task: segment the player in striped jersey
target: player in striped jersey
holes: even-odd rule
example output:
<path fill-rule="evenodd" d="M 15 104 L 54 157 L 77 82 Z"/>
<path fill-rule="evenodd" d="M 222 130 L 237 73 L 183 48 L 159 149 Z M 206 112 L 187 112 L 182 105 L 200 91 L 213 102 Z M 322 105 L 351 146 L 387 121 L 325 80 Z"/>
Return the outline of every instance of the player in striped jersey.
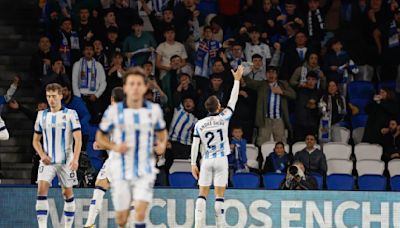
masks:
<path fill-rule="evenodd" d="M 110 151 L 109 164 L 112 171 L 112 198 L 116 214 L 116 221 L 119 227 L 124 227 L 127 223 L 131 201 L 134 201 L 135 215 L 135 227 L 139 228 L 146 227 L 144 222 L 147 208 L 153 197 L 153 187 L 157 172 L 153 154 L 153 150 L 158 155 L 164 154 L 167 142 L 168 136 L 162 111 L 159 105 L 144 100 L 144 95 L 148 89 L 143 69 L 136 67 L 125 72 L 123 78 L 123 88 L 126 98 L 124 101 L 108 107 L 100 124 L 99 130 L 96 136 L 96 140 L 100 146 Z M 113 142 L 108 138 L 112 136 Z"/>
<path fill-rule="evenodd" d="M 49 207 L 47 199 L 48 190 L 52 181 L 56 174 L 60 181 L 63 195 L 65 200 L 64 207 L 64 219 L 66 228 L 72 227 L 74 221 L 75 205 L 72 187 L 77 184 L 77 180 L 76 171 L 78 167 L 79 156 L 81 151 L 82 140 L 81 127 L 77 113 L 73 110 L 65 108 L 60 104 L 63 97 L 61 85 L 54 83 L 46 86 L 46 97 L 50 108 L 39 112 L 35 124 L 35 132 L 33 138 L 33 146 L 41 158 L 38 173 L 38 192 L 36 204 L 37 217 L 39 228 L 46 228 Z M 43 136 L 43 146 L 41 142 Z"/>
<path fill-rule="evenodd" d="M 111 171 L 109 167 L 109 161 L 108 159 L 104 162 L 103 166 L 99 172 L 96 179 L 95 187 L 90 205 L 88 214 L 88 218 L 84 227 L 90 228 L 94 227 L 94 224 L 96 220 L 97 214 L 101 211 L 102 207 L 103 198 L 105 193 L 109 189 L 111 180 Z M 113 105 L 124 100 L 124 95 L 122 87 L 115 87 L 111 93 L 111 105 Z M 93 147 L 96 150 L 102 150 L 105 148 L 101 148 L 95 140 Z"/>
<path fill-rule="evenodd" d="M 195 228 L 203 227 L 205 223 L 206 201 L 212 181 L 215 188 L 215 204 L 216 222 L 217 228 L 225 227 L 224 204 L 224 194 L 228 181 L 229 169 L 227 155 L 231 154 L 230 148 L 228 132 L 229 121 L 233 114 L 238 97 L 240 87 L 240 83 L 243 73 L 244 68 L 241 64 L 236 71 L 232 71 L 235 81 L 227 107 L 223 111 L 219 113 L 221 109 L 221 104 L 216 96 L 212 96 L 207 99 L 205 103 L 205 107 L 209 113 L 208 117 L 198 121 L 195 126 L 193 137 L 191 156 L 192 172 L 193 176 L 197 179 L 200 188 L 199 195 L 196 201 L 195 218 Z M 201 141 L 202 160 L 200 172 L 196 164 L 200 143 Z"/>

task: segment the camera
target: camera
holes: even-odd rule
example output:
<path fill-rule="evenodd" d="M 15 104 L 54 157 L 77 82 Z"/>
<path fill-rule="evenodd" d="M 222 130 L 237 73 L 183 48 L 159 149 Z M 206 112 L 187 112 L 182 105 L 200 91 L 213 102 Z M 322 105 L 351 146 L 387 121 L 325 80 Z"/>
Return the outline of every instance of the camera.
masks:
<path fill-rule="evenodd" d="M 289 172 L 292 176 L 296 177 L 300 176 L 298 167 L 293 165 L 289 167 Z"/>

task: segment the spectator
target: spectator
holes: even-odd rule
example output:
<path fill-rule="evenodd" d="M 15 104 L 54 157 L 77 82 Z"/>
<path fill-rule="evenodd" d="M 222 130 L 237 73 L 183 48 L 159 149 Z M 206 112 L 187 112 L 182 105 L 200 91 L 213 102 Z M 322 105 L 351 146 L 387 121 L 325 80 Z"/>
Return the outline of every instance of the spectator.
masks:
<path fill-rule="evenodd" d="M 218 51 L 222 46 L 220 42 L 212 39 L 212 29 L 209 25 L 204 28 L 204 38 L 199 41 L 196 45 L 195 73 L 196 81 L 198 84 L 197 86 L 201 89 L 205 89 L 207 79 L 212 72 L 212 67 L 218 56 Z"/>
<path fill-rule="evenodd" d="M 325 67 L 324 71 L 328 73 L 326 75 L 328 82 L 333 80 L 337 82 L 341 85 L 342 90 L 342 94 L 346 94 L 346 90 L 347 86 L 343 86 L 349 82 L 353 80 L 351 76 L 357 74 L 359 70 L 356 64 L 350 58 L 347 52 L 343 50 L 343 46 L 340 40 L 334 38 L 330 41 L 329 50 L 324 59 L 324 63 Z"/>
<path fill-rule="evenodd" d="M 272 52 L 270 48 L 267 44 L 261 42 L 260 39 L 260 32 L 258 28 L 254 27 L 251 27 L 248 32 L 250 38 L 250 42 L 246 42 L 245 48 L 244 51 L 247 62 L 251 62 L 252 60 L 252 56 L 255 54 L 259 54 L 263 59 L 262 58 L 263 65 L 263 69 L 266 69 L 266 67 L 270 62 L 272 58 Z"/>
<path fill-rule="evenodd" d="M 305 33 L 303 32 L 298 32 L 295 36 L 295 43 L 294 47 L 288 46 L 286 51 L 285 49 L 285 56 L 283 59 L 282 68 L 283 71 L 280 77 L 282 81 L 283 80 L 289 80 L 296 68 L 303 65 L 303 64 L 306 59 L 306 55 L 311 51 L 309 47 L 307 47 L 307 37 Z"/>
<path fill-rule="evenodd" d="M 317 188 L 317 182 L 314 177 L 307 174 L 306 171 L 307 171 L 304 165 L 301 161 L 295 161 L 292 166 L 288 169 L 286 178 L 285 179 L 281 184 L 281 185 L 280 189 L 285 190 L 316 190 Z"/>
<path fill-rule="evenodd" d="M 96 34 L 97 38 L 101 40 L 105 40 L 106 38 L 106 34 L 108 29 L 112 27 L 116 27 L 119 28 L 118 23 L 117 25 L 115 13 L 112 9 L 105 9 L 103 13 L 103 19 L 96 29 Z"/>
<path fill-rule="evenodd" d="M 229 97 L 229 92 L 223 86 L 223 79 L 221 74 L 217 74 L 215 73 L 211 75 L 210 74 L 209 85 L 210 85 L 205 91 L 200 98 L 199 103 L 197 106 L 199 111 L 198 113 L 200 117 L 203 117 L 207 115 L 207 111 L 203 105 L 206 100 L 211 96 L 216 96 L 219 100 L 222 107 L 226 107 Z"/>
<path fill-rule="evenodd" d="M 124 0 L 115 0 L 113 5 L 112 3 L 111 8 L 112 10 L 115 14 L 115 19 L 117 24 L 120 31 L 120 36 L 123 41 L 130 33 L 131 27 L 131 22 L 135 20 L 139 17 L 137 9 L 134 9 L 132 6 L 132 1 Z M 137 2 L 133 2 L 135 5 L 136 3 Z"/>
<path fill-rule="evenodd" d="M 130 62 L 129 63 L 130 66 L 139 66 L 146 62 L 150 56 L 149 52 L 152 52 L 157 45 L 152 35 L 147 32 L 143 32 L 143 19 L 139 18 L 134 21 L 131 28 L 133 33 L 124 39 L 123 46 L 123 51 Z"/>
<path fill-rule="evenodd" d="M 51 44 L 50 40 L 47 36 L 44 36 L 40 37 L 38 45 L 39 49 L 32 55 L 30 63 L 30 75 L 33 79 L 36 86 L 40 86 L 40 82 L 42 78 L 50 74 L 51 74 L 51 61 L 54 57 L 55 59 L 55 54 L 51 49 Z"/>
<path fill-rule="evenodd" d="M 306 86 L 307 77 L 308 73 L 309 72 L 313 71 L 317 77 L 317 88 L 326 88 L 326 79 L 324 74 L 320 68 L 319 64 L 318 63 L 318 58 L 319 60 L 318 54 L 314 53 L 309 53 L 307 56 L 306 60 L 303 65 L 297 68 L 296 69 L 291 77 L 289 82 L 292 87 L 296 89 L 302 88 Z"/>
<path fill-rule="evenodd" d="M 72 91 L 72 87 L 70 83 L 64 83 L 66 82 L 62 83 L 61 84 L 63 88 L 62 91 L 63 97 L 62 104 L 67 108 L 75 110 L 77 112 L 81 126 L 82 135 L 84 136 L 84 139 L 82 145 L 84 150 L 86 149 L 86 145 L 88 138 L 90 129 L 89 122 L 91 118 L 90 114 L 83 100 L 79 97 L 73 95 Z"/>
<path fill-rule="evenodd" d="M 156 60 L 156 66 L 158 70 L 159 68 L 160 74 L 160 80 L 163 80 L 164 77 L 167 73 L 167 71 L 171 70 L 171 57 L 176 56 L 180 57 L 182 61 L 181 62 L 177 67 L 180 68 L 186 65 L 187 54 L 184 45 L 179 42 L 175 41 L 175 28 L 173 27 L 168 27 L 170 28 L 165 28 L 164 32 L 165 42 L 159 44 L 156 50 L 157 55 Z"/>
<path fill-rule="evenodd" d="M 320 126 L 320 130 L 327 134 L 322 139 L 322 132 L 320 132 L 320 141 L 325 142 L 330 142 L 328 141 L 336 142 L 341 142 L 340 133 L 341 124 L 339 123 L 343 122 L 345 117 L 347 113 L 347 106 L 345 97 L 340 95 L 338 90 L 338 86 L 336 81 L 329 81 L 327 91 L 322 97 L 319 102 L 319 106 L 322 116 Z M 324 124 L 321 123 L 325 120 L 328 122 Z"/>
<path fill-rule="evenodd" d="M 269 40 L 273 40 L 272 39 L 279 31 L 278 32 L 278 27 L 276 19 L 281 13 L 277 10 L 272 7 L 272 3 L 271 0 L 263 0 L 262 3 L 262 11 L 260 15 L 259 14 L 259 19 L 256 20 L 257 27 L 262 28 L 261 33 L 261 37 L 266 38 Z"/>
<path fill-rule="evenodd" d="M 300 151 L 297 152 L 294 156 L 294 160 L 298 160 L 302 162 L 303 163 L 305 167 L 306 173 L 310 174 L 315 173 L 325 176 L 326 175 L 327 167 L 326 158 L 323 152 L 320 150 L 316 148 L 316 139 L 314 134 L 308 134 L 305 138 L 306 147 Z"/>
<path fill-rule="evenodd" d="M 257 98 L 256 125 L 258 129 L 257 145 L 261 146 L 265 142 L 269 141 L 272 135 L 274 141 L 285 141 L 285 127 L 289 132 L 289 136 L 292 134 L 292 128 L 289 119 L 288 100 L 295 99 L 296 95 L 295 91 L 289 86 L 287 82 L 278 79 L 278 68 L 271 66 L 267 70 L 267 82 L 256 81 L 249 78 L 248 77 L 244 78 L 247 87 L 256 90 L 258 95 Z"/>
<path fill-rule="evenodd" d="M 178 104 L 182 102 L 183 101 L 182 99 L 186 97 L 194 97 L 196 96 L 196 92 L 193 85 L 192 84 L 190 75 L 189 75 L 185 73 L 181 73 L 178 77 L 179 77 L 179 83 L 175 91 L 174 92 L 174 97 L 173 101 Z"/>
<path fill-rule="evenodd" d="M 248 77 L 252 79 L 253 80 L 259 81 L 263 81 L 266 80 L 266 74 L 264 68 L 263 70 L 262 56 L 261 56 L 258 54 L 254 54 L 252 57 L 252 65 L 250 73 L 246 75 Z"/>
<path fill-rule="evenodd" d="M 381 132 L 383 136 L 383 148 L 384 152 L 382 158 L 383 161 L 387 162 L 393 159 L 400 159 L 400 128 L 396 120 L 394 119 L 393 119 L 389 121 L 389 124 L 387 128 L 383 128 L 382 127 Z"/>
<path fill-rule="evenodd" d="M 77 27 L 77 31 L 80 37 L 80 43 L 89 42 L 93 42 L 93 39 L 95 35 L 95 29 L 96 29 L 94 24 L 90 17 L 90 13 L 89 8 L 85 7 L 81 7 L 79 11 L 79 21 Z"/>
<path fill-rule="evenodd" d="M 399 33 L 400 23 L 400 8 L 395 11 L 393 20 L 384 23 L 374 30 L 373 35 L 375 41 L 379 52 L 381 55 L 381 62 L 382 66 L 381 79 L 384 80 L 391 80 L 395 79 L 398 74 L 398 66 L 400 65 L 400 61 L 398 57 L 398 53 L 400 53 L 400 37 Z"/>
<path fill-rule="evenodd" d="M 48 84 L 55 83 L 63 83 L 61 82 L 71 83 L 71 81 L 70 76 L 67 75 L 61 58 L 56 58 L 51 60 L 51 73 L 48 75 L 43 77 L 41 81 L 40 89 L 41 89 L 40 93 L 40 97 L 39 100 L 45 100 L 46 96 L 45 95 L 45 88 Z"/>
<path fill-rule="evenodd" d="M 161 19 L 157 17 L 157 13 L 155 9 L 151 11 L 151 9 L 146 5 L 148 4 L 142 4 L 144 10 L 149 17 L 151 23 L 154 29 L 154 36 L 157 42 L 157 43 L 161 43 L 165 41 L 164 33 L 167 28 L 172 27 L 176 27 L 175 25 L 174 12 L 173 8 L 167 7 L 162 10 L 162 15 Z M 183 40 L 178 40 L 179 42 L 183 42 Z"/>
<path fill-rule="evenodd" d="M 265 163 L 263 169 L 263 173 L 271 172 L 276 173 L 286 173 L 288 169 L 291 164 L 293 159 L 292 155 L 285 151 L 285 147 L 283 142 L 277 142 L 274 147 L 274 151 L 268 155 L 265 159 Z"/>
<path fill-rule="evenodd" d="M 94 49 L 93 45 L 88 44 L 84 47 L 83 54 L 85 56 L 75 63 L 73 67 L 72 80 L 73 95 L 80 97 L 84 100 L 90 112 L 92 118 L 90 123 L 97 123 L 100 121 L 102 114 L 102 108 L 99 104 L 99 99 L 105 90 L 107 85 L 106 78 L 103 66 L 93 58 L 94 54 Z"/>
<path fill-rule="evenodd" d="M 72 30 L 72 20 L 68 18 L 64 18 L 61 23 L 60 30 L 53 31 L 52 34 L 54 39 L 53 43 L 55 49 L 61 57 L 66 68 L 67 75 L 71 72 L 71 68 L 74 62 L 78 60 L 80 55 L 80 49 L 79 34 Z"/>
<path fill-rule="evenodd" d="M 107 35 L 106 39 L 103 44 L 104 48 L 104 51 L 108 59 L 112 59 L 112 56 L 117 52 L 121 53 L 122 51 L 122 46 L 120 42 L 119 43 L 118 28 L 113 26 L 112 26 L 110 27 L 109 27 L 107 31 Z"/>
<path fill-rule="evenodd" d="M 108 71 L 110 68 L 110 60 L 104 51 L 103 45 L 101 40 L 97 39 L 93 42 L 94 52 L 94 59 L 102 65 L 105 71 Z"/>
<path fill-rule="evenodd" d="M 191 151 L 192 137 L 194 126 L 198 119 L 196 117 L 193 113 L 195 110 L 195 98 L 187 96 L 183 98 L 181 104 L 175 108 L 169 131 L 168 155 L 166 155 L 168 169 L 172 166 L 173 160 L 178 159 L 189 159 Z"/>
<path fill-rule="evenodd" d="M 295 111 L 296 122 L 295 133 L 295 142 L 300 141 L 304 139 L 308 134 L 316 135 L 318 131 L 320 116 L 319 117 L 318 103 L 321 97 L 321 91 L 317 87 L 318 74 L 313 71 L 307 73 L 306 79 L 307 80 L 304 86 L 298 89 L 297 96 Z"/>
<path fill-rule="evenodd" d="M 232 88 L 234 80 L 230 70 L 231 69 L 227 59 L 224 53 L 221 51 L 220 53 L 220 57 L 222 56 L 222 58 L 219 58 L 216 59 L 212 67 L 212 73 L 214 73 L 221 74 L 224 81 L 224 85 L 223 86 L 228 90 Z M 200 81 L 196 81 L 196 83 L 198 90 L 202 90 L 198 88 L 201 87 L 204 85 L 198 85 L 198 82 Z M 206 83 L 205 87 L 207 87 L 208 83 L 208 81 L 203 81 Z"/>
<path fill-rule="evenodd" d="M 231 177 L 236 173 L 240 173 L 249 172 L 249 170 L 247 166 L 246 167 L 247 161 L 247 150 L 246 146 L 247 142 L 246 141 L 243 137 L 243 131 L 241 127 L 240 127 L 234 126 L 236 127 L 232 127 L 232 137 L 230 141 L 231 154 L 228 155 L 229 171 L 229 173 Z"/>
<path fill-rule="evenodd" d="M 324 39 L 326 32 L 325 17 L 327 12 L 331 5 L 332 1 L 326 1 L 323 7 L 321 7 L 320 2 L 320 0 L 308 0 L 307 4 L 308 4 L 307 20 L 306 21 L 305 26 L 308 32 L 308 36 L 310 39 L 312 46 L 319 50 L 321 46 L 321 41 Z"/>
<path fill-rule="evenodd" d="M 232 44 L 232 46 L 230 56 L 228 59 L 230 66 L 233 69 L 237 69 L 238 66 L 242 64 L 242 62 L 246 62 L 246 59 L 243 52 L 243 48 L 241 44 L 238 42 L 236 42 Z M 261 62 L 262 64 L 262 59 Z"/>
<path fill-rule="evenodd" d="M 389 120 L 398 118 L 399 112 L 399 108 L 395 96 L 394 91 L 387 88 L 383 88 L 379 90 L 379 94 L 375 95 L 373 100 L 365 108 L 365 110 L 368 115 L 368 119 L 365 127 L 365 131 L 363 137 L 362 142 L 375 143 L 382 144 L 382 140 L 381 129 L 387 126 L 389 122 Z"/>
<path fill-rule="evenodd" d="M 194 29 L 193 28 L 192 26 L 194 17 L 199 15 L 199 12 L 196 8 L 196 4 L 194 0 L 183 0 L 176 4 L 175 9 L 174 7 L 175 23 L 176 27 L 180 29 L 178 30 L 177 31 L 177 40 L 178 40 L 184 43 L 187 39 L 190 34 L 190 31 Z"/>
<path fill-rule="evenodd" d="M 299 9 L 298 9 L 295 1 L 293 0 L 285 0 L 284 3 L 285 6 L 284 7 L 285 9 L 281 11 L 281 13 L 276 19 L 280 26 L 284 28 L 287 25 L 292 22 L 299 24 L 302 27 L 304 27 L 304 23 L 302 19 L 303 18 L 304 18 L 302 14 Z"/>
<path fill-rule="evenodd" d="M 122 87 L 122 76 L 125 71 L 123 64 L 123 57 L 122 53 L 116 52 L 112 57 L 111 66 L 112 67 L 108 70 L 106 80 L 107 84 L 106 89 L 103 95 L 102 96 L 104 107 L 107 107 L 110 103 L 110 99 L 112 91 L 115 87 Z"/>
<path fill-rule="evenodd" d="M 20 79 L 17 75 L 15 78 L 14 76 L 13 82 L 10 86 L 6 93 L 6 94 L 0 97 L 0 105 L 6 104 L 9 102 L 16 91 L 18 87 L 20 80 Z M 6 127 L 5 123 L 1 117 L 0 115 L 0 141 L 7 140 L 9 139 L 9 133 Z"/>

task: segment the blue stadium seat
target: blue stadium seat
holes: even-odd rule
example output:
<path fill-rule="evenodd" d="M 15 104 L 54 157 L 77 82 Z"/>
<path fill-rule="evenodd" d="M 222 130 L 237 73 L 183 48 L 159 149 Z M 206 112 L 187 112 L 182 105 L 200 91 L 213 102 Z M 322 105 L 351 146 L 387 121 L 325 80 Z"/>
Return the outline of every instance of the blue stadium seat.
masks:
<path fill-rule="evenodd" d="M 359 188 L 359 190 L 372 191 L 384 191 L 386 190 L 387 178 L 381 175 L 362 175 L 364 176 L 359 176 L 358 182 Z"/>
<path fill-rule="evenodd" d="M 348 96 L 349 100 L 356 99 L 356 98 L 367 99 L 372 99 L 372 98 L 375 93 L 375 88 L 373 83 L 366 81 L 354 81 L 348 84 Z"/>
<path fill-rule="evenodd" d="M 366 124 L 368 119 L 368 115 L 364 114 L 359 114 L 361 115 L 356 115 L 351 117 L 352 127 L 354 129 L 362 127 L 365 127 Z"/>
<path fill-rule="evenodd" d="M 381 88 L 388 88 L 394 91 L 395 91 L 396 87 L 396 81 L 394 80 L 388 80 L 380 82 L 377 86 L 377 88 L 378 92 Z"/>
<path fill-rule="evenodd" d="M 318 190 L 322 190 L 323 188 L 323 176 L 319 175 L 321 174 L 315 173 L 311 173 L 311 176 L 314 177 L 317 183 L 317 186 Z"/>
<path fill-rule="evenodd" d="M 356 115 L 365 114 L 366 114 L 365 108 L 371 100 L 367 99 L 364 99 L 356 98 L 349 101 L 349 103 L 350 103 L 354 106 L 356 106 L 359 110 L 358 114 Z"/>
<path fill-rule="evenodd" d="M 396 175 L 396 176 L 391 177 L 390 182 L 392 192 L 393 191 L 400 191 L 400 175 Z"/>
<path fill-rule="evenodd" d="M 327 177 L 327 189 L 330 190 L 353 190 L 354 182 L 353 176 L 348 174 L 332 174 Z"/>
<path fill-rule="evenodd" d="M 257 174 L 251 173 L 237 173 L 239 174 L 234 174 L 232 178 L 234 188 L 241 188 L 248 189 L 253 188 L 251 189 L 258 188 L 260 185 L 260 178 Z"/>
<path fill-rule="evenodd" d="M 196 187 L 197 183 L 196 181 L 190 172 L 175 172 L 169 175 L 169 182 L 170 186 L 175 187 Z"/>
<path fill-rule="evenodd" d="M 264 187 L 266 189 L 274 190 L 275 189 L 279 189 L 280 187 L 280 185 L 285 178 L 286 176 L 286 174 L 282 173 L 274 173 L 270 172 L 263 175 Z"/>

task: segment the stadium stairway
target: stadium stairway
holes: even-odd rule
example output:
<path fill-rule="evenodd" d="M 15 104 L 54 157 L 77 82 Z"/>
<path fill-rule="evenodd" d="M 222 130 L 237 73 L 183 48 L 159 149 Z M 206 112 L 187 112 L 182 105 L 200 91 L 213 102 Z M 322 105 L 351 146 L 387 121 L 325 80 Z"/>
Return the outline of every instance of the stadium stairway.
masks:
<path fill-rule="evenodd" d="M 14 97 L 17 101 L 29 107 L 34 108 L 33 87 L 33 82 L 29 77 L 28 71 L 31 54 L 37 49 L 37 41 L 39 34 L 38 12 L 36 0 L 21 0 L 14 2 L 7 0 L 0 0 L 0 95 L 4 93 L 12 82 L 13 76 L 18 75 L 21 77 L 22 81 Z M 10 134 L 10 139 L 7 141 L 0 141 L 0 178 L 1 184 L 29 184 L 32 164 L 31 160 L 32 156 L 31 149 L 31 142 L 33 123 L 21 113 L 10 111 L 5 105 L 2 109 L 2 115 Z"/>

